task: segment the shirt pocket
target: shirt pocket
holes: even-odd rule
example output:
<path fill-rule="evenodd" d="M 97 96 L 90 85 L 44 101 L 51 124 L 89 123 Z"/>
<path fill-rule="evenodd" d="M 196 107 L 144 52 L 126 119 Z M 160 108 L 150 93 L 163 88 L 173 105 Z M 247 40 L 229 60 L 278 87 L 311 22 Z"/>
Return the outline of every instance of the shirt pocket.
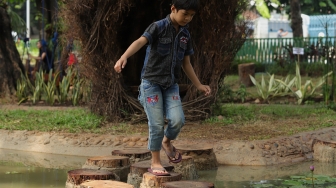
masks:
<path fill-rule="evenodd" d="M 180 42 L 179 44 L 178 51 L 178 55 L 177 56 L 179 60 L 181 60 L 185 57 L 184 56 L 187 46 L 187 44 L 183 42 Z"/>
<path fill-rule="evenodd" d="M 160 55 L 164 56 L 169 54 L 170 52 L 172 41 L 172 39 L 170 38 L 159 38 L 158 46 L 157 47 L 157 51 Z"/>

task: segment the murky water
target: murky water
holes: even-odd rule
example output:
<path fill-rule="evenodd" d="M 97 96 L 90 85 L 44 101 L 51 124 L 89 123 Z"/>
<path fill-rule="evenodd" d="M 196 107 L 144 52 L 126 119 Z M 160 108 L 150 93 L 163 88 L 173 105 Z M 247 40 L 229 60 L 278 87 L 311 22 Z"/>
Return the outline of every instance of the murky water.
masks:
<path fill-rule="evenodd" d="M 57 188 L 64 188 L 67 175 L 67 171 L 81 168 L 87 158 L 85 157 L 58 155 L 10 150 L 6 150 L 0 149 L 0 188 L 46 188 L 50 187 Z M 336 164 L 309 162 L 300 163 L 298 164 L 290 165 L 268 166 L 270 167 L 260 166 L 220 166 L 217 170 L 199 171 L 198 173 L 200 177 L 198 181 L 214 182 L 216 188 L 244 188 L 253 187 L 254 184 L 259 184 L 269 182 L 276 184 L 278 179 L 287 177 L 293 175 L 302 175 L 309 174 L 309 166 L 314 164 L 315 168 L 314 174 L 320 174 L 327 175 L 332 177 L 336 177 Z"/>

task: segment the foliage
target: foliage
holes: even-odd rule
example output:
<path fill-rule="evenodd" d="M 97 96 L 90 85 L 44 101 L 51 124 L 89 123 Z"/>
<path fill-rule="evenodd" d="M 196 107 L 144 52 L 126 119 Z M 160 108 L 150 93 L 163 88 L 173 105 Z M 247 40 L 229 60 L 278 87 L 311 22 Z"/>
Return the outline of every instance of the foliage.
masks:
<path fill-rule="evenodd" d="M 63 104 L 71 101 L 75 107 L 81 103 L 88 103 L 91 99 L 91 93 L 92 91 L 91 86 L 91 82 L 85 79 L 80 77 L 76 71 L 70 71 L 65 75 L 61 81 L 59 72 L 54 73 L 50 72 L 47 76 L 43 71 L 39 71 L 34 74 L 34 83 L 33 85 L 27 75 L 22 75 L 20 79 L 17 81 L 18 83 L 17 87 L 18 89 L 16 94 L 18 98 L 19 104 L 25 101 L 32 102 L 32 104 L 36 104 L 38 101 L 45 100 L 50 105 L 54 105 L 55 101 L 55 97 L 57 95 L 58 103 Z M 70 91 L 70 85 L 73 88 Z M 85 97 L 85 99 L 82 98 Z"/>
<path fill-rule="evenodd" d="M 77 105 L 82 96 L 81 87 L 81 86 L 84 81 L 84 79 L 82 78 L 78 78 L 78 76 L 75 80 L 74 85 L 72 91 L 72 103 L 75 107 Z"/>
<path fill-rule="evenodd" d="M 249 75 L 251 80 L 256 87 L 257 89 L 258 96 L 265 102 L 269 102 L 270 98 L 275 96 L 278 94 L 279 90 L 279 83 L 274 78 L 274 74 L 270 76 L 270 80 L 269 81 L 265 81 L 263 73 L 262 76 L 261 83 L 258 83 L 256 79 L 253 76 Z"/>
<path fill-rule="evenodd" d="M 29 82 L 27 80 L 28 76 L 23 74 L 21 71 L 21 78 L 17 81 L 16 96 L 19 102 L 19 104 L 24 101 L 28 99 L 29 93 Z"/>
<path fill-rule="evenodd" d="M 302 85 L 301 80 L 300 68 L 298 62 L 296 65 L 296 74 L 294 79 L 293 80 L 295 84 L 294 85 L 295 88 L 292 87 L 292 85 L 287 84 L 281 80 L 276 80 L 279 82 L 283 85 L 290 89 L 295 95 L 298 101 L 298 104 L 301 104 L 310 97 L 313 96 L 317 88 L 321 87 L 323 83 L 324 83 L 326 78 L 332 74 L 332 72 L 330 72 L 325 75 L 320 79 L 316 85 L 312 83 L 312 81 L 311 80 L 307 80 L 304 85 Z"/>
<path fill-rule="evenodd" d="M 59 84 L 59 88 L 58 97 L 59 102 L 62 104 L 66 102 L 68 98 L 69 89 L 71 80 L 73 75 L 72 70 L 71 68 L 67 73 L 62 79 Z"/>
<path fill-rule="evenodd" d="M 295 82 L 296 79 L 294 77 L 291 81 L 290 76 L 291 75 L 287 75 L 285 79 L 285 80 L 280 79 L 282 83 L 283 83 L 285 84 L 280 84 L 278 89 L 279 93 L 281 93 L 282 96 L 288 95 L 291 91 L 290 88 L 292 88 L 294 86 Z"/>
<path fill-rule="evenodd" d="M 244 84 L 241 84 L 239 89 L 236 93 L 237 98 L 239 98 L 242 103 L 244 103 L 249 93 L 247 92 L 246 87 Z"/>
<path fill-rule="evenodd" d="M 55 74 L 54 75 L 52 70 L 51 70 L 48 75 L 48 79 L 47 84 L 44 80 L 43 83 L 43 88 L 46 96 L 46 100 L 48 104 L 53 105 L 55 101 L 55 96 L 57 87 L 56 84 L 57 80 L 58 82 L 59 76 L 59 72 L 58 72 Z"/>
<path fill-rule="evenodd" d="M 41 93 L 43 89 L 44 79 L 44 74 L 42 70 L 41 70 L 35 73 L 35 81 L 33 89 L 33 93 L 32 100 L 33 104 L 34 104 L 38 103 L 36 102 L 41 99 Z"/>
<path fill-rule="evenodd" d="M 22 33 L 26 32 L 26 24 L 24 20 L 15 12 L 14 12 L 11 8 L 10 6 L 7 10 L 8 14 L 10 17 L 12 30 L 17 32 L 18 33 Z"/>
<path fill-rule="evenodd" d="M 300 4 L 301 13 L 309 15 L 332 14 L 336 14 L 336 5 L 334 1 L 330 0 L 306 0 Z M 270 18 L 268 16 L 270 11 L 275 10 L 278 12 L 280 12 L 284 10 L 288 13 L 291 13 L 290 6 L 285 6 L 290 4 L 289 0 L 279 0 L 269 2 L 269 0 L 255 0 L 255 7 L 261 15 L 262 16 L 266 18 Z"/>

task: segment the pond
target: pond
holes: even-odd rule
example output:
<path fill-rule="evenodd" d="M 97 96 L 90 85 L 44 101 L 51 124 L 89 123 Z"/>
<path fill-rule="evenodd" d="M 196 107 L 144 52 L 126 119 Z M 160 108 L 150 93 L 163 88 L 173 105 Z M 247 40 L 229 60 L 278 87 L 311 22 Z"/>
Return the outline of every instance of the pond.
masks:
<path fill-rule="evenodd" d="M 80 168 L 85 162 L 88 157 L 71 156 L 39 153 L 0 149 L 0 187 L 9 188 L 45 188 L 49 187 L 58 188 L 64 188 L 67 176 L 67 171 Z M 250 187 L 254 188 L 265 187 L 304 187 L 306 186 L 283 185 L 284 180 L 291 183 L 290 179 L 303 177 L 307 182 L 312 181 L 309 178 L 311 175 L 309 168 L 313 164 L 315 167 L 314 176 L 323 175 L 323 178 L 328 177 L 335 182 L 331 181 L 327 184 L 323 184 L 319 185 L 319 178 L 314 179 L 316 183 L 315 188 L 320 187 L 336 187 L 336 174 L 336 164 L 311 162 L 305 162 L 291 165 L 263 166 L 219 166 L 218 169 L 198 172 L 200 181 L 214 182 L 216 188 L 245 188 Z M 312 187 L 309 183 L 306 187 Z"/>

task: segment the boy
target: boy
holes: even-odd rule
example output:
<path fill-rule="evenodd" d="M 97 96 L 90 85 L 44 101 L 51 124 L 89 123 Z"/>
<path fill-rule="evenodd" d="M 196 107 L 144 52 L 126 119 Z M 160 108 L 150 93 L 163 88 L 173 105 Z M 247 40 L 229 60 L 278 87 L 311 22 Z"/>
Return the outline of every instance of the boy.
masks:
<path fill-rule="evenodd" d="M 117 62 L 114 68 L 116 72 L 120 73 L 125 66 L 128 58 L 134 54 L 145 45 L 148 44 L 144 64 L 141 75 L 141 82 L 139 94 L 139 101 L 143 106 L 148 119 L 149 133 L 148 149 L 151 151 L 152 157 L 151 168 L 147 170 L 155 175 L 162 176 L 169 174 L 163 167 L 161 163 L 160 154 L 161 147 L 164 150 L 170 162 L 177 163 L 181 161 L 182 157 L 180 153 L 176 151 L 175 147 L 171 144 L 171 140 L 175 140 L 184 124 L 184 115 L 179 94 L 178 82 L 181 66 L 185 73 L 199 91 L 203 92 L 208 96 L 211 91 L 210 87 L 206 85 L 202 85 L 196 75 L 190 63 L 190 55 L 194 53 L 189 32 L 186 25 L 191 21 L 197 10 L 199 5 L 199 0 L 172 0 L 171 13 L 164 19 L 153 23 L 148 27 L 140 38 L 133 42 Z M 169 121 L 167 127 L 164 131 L 164 117 Z"/>

